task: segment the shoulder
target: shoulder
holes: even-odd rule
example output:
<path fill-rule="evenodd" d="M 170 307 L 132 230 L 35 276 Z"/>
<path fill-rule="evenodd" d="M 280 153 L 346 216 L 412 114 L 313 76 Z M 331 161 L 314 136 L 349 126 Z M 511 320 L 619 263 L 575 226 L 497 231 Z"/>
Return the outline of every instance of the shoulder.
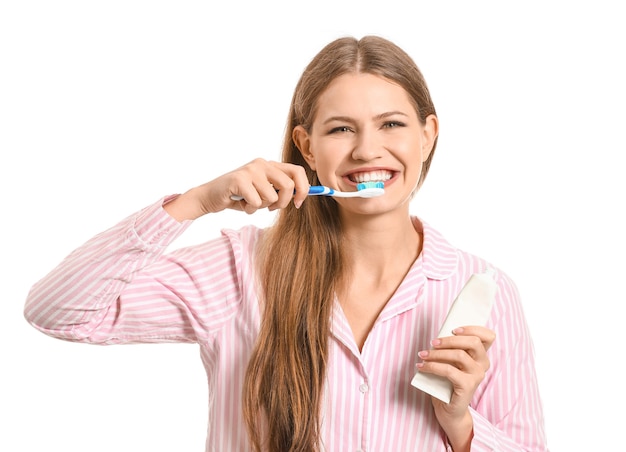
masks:
<path fill-rule="evenodd" d="M 260 228 L 254 225 L 247 225 L 237 229 L 226 228 L 221 230 L 221 235 L 233 248 L 241 251 L 250 253 L 254 250 L 265 229 Z"/>
<path fill-rule="evenodd" d="M 453 245 L 445 238 L 443 234 L 428 223 L 416 217 L 412 217 L 417 230 L 422 233 L 423 239 L 422 257 L 426 276 L 430 279 L 460 286 L 473 274 L 483 272 L 488 269 L 492 269 L 498 288 L 497 298 L 506 303 L 517 303 L 519 297 L 518 288 L 511 277 L 495 263 L 489 261 L 478 255 L 468 252 Z"/>
<path fill-rule="evenodd" d="M 221 238 L 226 241 L 231 251 L 237 266 L 247 268 L 253 273 L 254 262 L 257 246 L 265 230 L 253 225 L 248 225 L 237 229 L 232 229 L 226 228 L 221 230 Z M 247 273 L 241 277 L 247 277 L 251 275 Z"/>

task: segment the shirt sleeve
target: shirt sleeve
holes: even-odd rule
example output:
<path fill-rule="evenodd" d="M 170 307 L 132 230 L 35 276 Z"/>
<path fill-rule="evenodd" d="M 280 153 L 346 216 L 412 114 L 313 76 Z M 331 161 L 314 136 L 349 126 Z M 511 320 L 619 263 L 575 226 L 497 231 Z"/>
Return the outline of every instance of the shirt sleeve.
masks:
<path fill-rule="evenodd" d="M 164 210 L 163 205 L 175 197 L 171 196 L 158 201 L 92 238 L 65 258 L 60 264 L 31 288 L 25 304 L 24 315 L 28 322 L 43 333 L 63 340 L 101 344 L 161 342 L 203 342 L 233 315 L 241 298 L 233 250 L 228 238 L 224 236 L 195 247 L 188 247 L 165 254 L 166 248 L 191 225 L 190 221 L 179 223 Z"/>
<path fill-rule="evenodd" d="M 479 452 L 496 451 L 503 452 L 524 451 L 547 452 L 542 403 L 539 392 L 535 369 L 533 344 L 531 339 L 517 288 L 507 275 L 499 272 L 497 297 L 492 316 L 492 327 L 496 334 L 496 339 L 489 351 L 491 364 L 484 380 L 477 389 L 470 408 L 474 423 L 474 437 L 472 441 L 472 451 Z"/>

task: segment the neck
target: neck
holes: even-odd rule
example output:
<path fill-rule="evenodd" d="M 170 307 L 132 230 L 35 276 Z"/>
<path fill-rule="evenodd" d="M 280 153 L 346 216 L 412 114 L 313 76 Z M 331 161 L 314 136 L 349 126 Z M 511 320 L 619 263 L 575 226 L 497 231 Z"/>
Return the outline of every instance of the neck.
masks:
<path fill-rule="evenodd" d="M 406 273 L 421 251 L 421 236 L 416 230 L 408 213 L 401 216 L 396 214 L 396 218 L 369 218 L 364 221 L 353 221 L 342 224 L 344 231 L 344 245 L 348 264 L 354 273 L 367 274 L 374 280 L 383 279 L 390 275 L 398 275 L 398 273 Z"/>

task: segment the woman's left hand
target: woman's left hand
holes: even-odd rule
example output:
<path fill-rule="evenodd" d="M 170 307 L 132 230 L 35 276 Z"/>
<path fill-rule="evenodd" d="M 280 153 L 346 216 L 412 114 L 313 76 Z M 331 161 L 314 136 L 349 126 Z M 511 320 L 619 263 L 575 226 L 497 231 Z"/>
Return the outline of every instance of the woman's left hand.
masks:
<path fill-rule="evenodd" d="M 430 373 L 444 377 L 452 383 L 453 391 L 450 403 L 446 403 L 432 396 L 432 402 L 436 416 L 452 445 L 454 450 L 462 450 L 453 447 L 455 443 L 471 440 L 472 429 L 473 425 L 468 408 L 475 391 L 484 378 L 491 364 L 486 352 L 495 340 L 495 331 L 479 326 L 466 326 L 454 330 L 453 336 L 443 337 L 434 339 L 431 343 L 433 349 L 422 351 L 418 354 L 423 361 L 417 365 L 420 372 Z"/>

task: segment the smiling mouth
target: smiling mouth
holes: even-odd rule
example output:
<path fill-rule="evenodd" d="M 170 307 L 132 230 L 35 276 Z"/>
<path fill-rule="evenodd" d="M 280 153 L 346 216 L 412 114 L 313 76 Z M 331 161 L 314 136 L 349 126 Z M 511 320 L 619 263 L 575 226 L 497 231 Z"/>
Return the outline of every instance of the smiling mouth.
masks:
<path fill-rule="evenodd" d="M 378 170 L 374 171 L 349 174 L 349 180 L 356 183 L 375 182 L 384 182 L 392 178 L 393 174 L 392 172 L 385 170 Z"/>

